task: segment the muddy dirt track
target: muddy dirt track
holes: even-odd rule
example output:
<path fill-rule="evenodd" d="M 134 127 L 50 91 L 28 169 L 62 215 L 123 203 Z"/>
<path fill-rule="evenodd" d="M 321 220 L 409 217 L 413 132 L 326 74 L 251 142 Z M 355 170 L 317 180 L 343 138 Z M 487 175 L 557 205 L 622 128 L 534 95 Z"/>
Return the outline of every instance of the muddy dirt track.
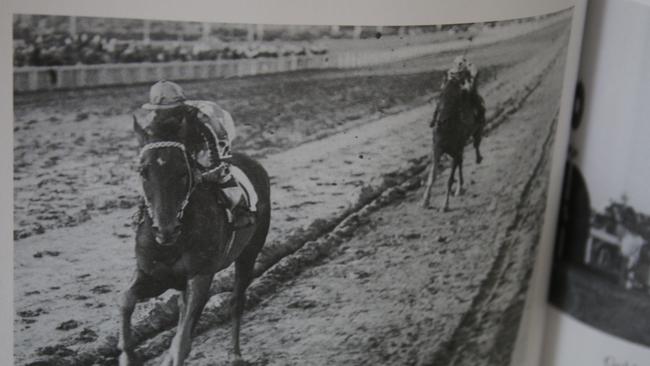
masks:
<path fill-rule="evenodd" d="M 549 151 L 559 97 L 568 24 L 565 20 L 540 31 L 469 51 L 469 56 L 484 71 L 481 85 L 493 126 L 484 143 L 484 163 L 476 167 L 468 153 L 465 166 L 467 193 L 452 200 L 452 211 L 444 214 L 418 207 L 419 182 L 430 146 L 431 99 L 439 83 L 440 71 L 455 55 L 438 55 L 365 70 L 360 76 L 351 71 L 322 71 L 188 84 L 197 95 L 219 99 L 241 124 L 238 147 L 260 158 L 273 177 L 273 228 L 257 273 L 262 275 L 251 287 L 251 308 L 245 316 L 242 341 L 246 360 L 258 365 L 315 364 L 507 364 L 503 346 L 513 340 L 516 326 L 503 320 L 516 320 L 523 301 L 522 279 L 526 278 L 543 211 Z M 146 92 L 145 86 L 87 91 L 75 94 L 17 96 L 16 110 L 16 239 L 15 248 L 16 360 L 20 365 L 39 360 L 55 364 L 111 364 L 114 360 L 118 292 L 127 284 L 133 267 L 132 232 L 129 219 L 137 192 L 133 164 L 136 148 L 127 115 L 138 106 Z M 229 273 L 218 274 L 189 365 L 223 364 L 227 356 L 229 327 L 224 321 L 223 304 L 229 293 Z M 140 307 L 135 322 L 143 343 L 138 352 L 153 364 L 170 337 L 175 301 L 169 294 Z M 442 178 L 434 190 L 436 198 L 442 196 Z"/>

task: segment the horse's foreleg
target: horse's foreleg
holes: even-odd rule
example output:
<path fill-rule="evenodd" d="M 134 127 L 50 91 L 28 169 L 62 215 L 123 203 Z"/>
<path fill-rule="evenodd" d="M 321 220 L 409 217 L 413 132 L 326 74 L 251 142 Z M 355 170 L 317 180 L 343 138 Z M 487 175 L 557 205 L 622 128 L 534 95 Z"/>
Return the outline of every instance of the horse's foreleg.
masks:
<path fill-rule="evenodd" d="M 136 271 L 133 279 L 126 290 L 122 293 L 120 305 L 121 321 L 121 326 L 118 343 L 118 348 L 121 352 L 119 359 L 120 366 L 124 366 L 137 364 L 136 358 L 134 352 L 135 343 L 132 338 L 131 319 L 133 313 L 136 305 L 139 300 L 146 298 L 150 295 L 156 295 L 156 293 L 161 291 L 157 286 L 150 284 L 145 275 L 141 271 Z"/>
<path fill-rule="evenodd" d="M 428 208 L 430 204 L 430 200 L 431 196 L 432 188 L 438 173 L 439 157 L 439 153 L 434 149 L 433 153 L 432 151 L 432 156 L 430 165 L 431 165 L 428 176 L 426 184 L 423 198 L 421 204 L 422 207 Z"/>
<path fill-rule="evenodd" d="M 131 325 L 131 318 L 137 302 L 137 298 L 131 286 L 122 294 L 120 307 L 121 319 L 121 329 L 118 344 L 118 348 L 121 352 L 119 359 L 119 366 L 127 366 L 135 364 L 134 346 L 132 338 Z"/>
<path fill-rule="evenodd" d="M 136 305 L 141 300 L 157 296 L 166 290 L 166 287 L 155 281 L 137 269 L 134 278 L 122 295 L 120 304 L 121 322 L 121 326 L 118 343 L 118 348 L 121 352 L 119 359 L 119 365 L 122 366 L 141 364 L 135 357 L 134 349 L 136 345 L 132 335 L 131 322 L 131 318 Z"/>
<path fill-rule="evenodd" d="M 445 201 L 442 210 L 443 212 L 447 212 L 449 209 L 449 200 L 454 180 L 454 178 L 457 166 L 457 162 L 455 158 L 453 159 L 452 160 L 452 165 L 451 170 L 447 184 L 447 187 Z"/>
<path fill-rule="evenodd" d="M 182 366 L 191 349 L 191 334 L 201 314 L 209 296 L 209 290 L 213 275 L 199 275 L 189 279 L 185 292 L 181 295 L 183 298 L 181 313 L 179 315 L 179 323 L 176 334 L 173 339 L 169 353 L 164 364 L 168 364 L 174 366 Z"/>
<path fill-rule="evenodd" d="M 179 317 L 178 322 L 177 328 L 177 332 L 172 342 L 174 342 L 179 335 L 181 327 L 185 320 L 186 314 L 187 295 L 187 291 L 182 291 L 178 298 Z M 166 354 L 162 366 L 169 366 L 173 365 L 174 359 L 173 353 L 171 351 Z"/>
<path fill-rule="evenodd" d="M 421 206 L 425 208 L 428 208 L 430 204 L 430 200 L 432 188 L 435 179 L 436 173 L 436 171 L 435 162 L 431 162 L 428 174 L 427 175 L 427 179 L 424 191 L 424 195 L 422 200 L 421 202 Z"/>

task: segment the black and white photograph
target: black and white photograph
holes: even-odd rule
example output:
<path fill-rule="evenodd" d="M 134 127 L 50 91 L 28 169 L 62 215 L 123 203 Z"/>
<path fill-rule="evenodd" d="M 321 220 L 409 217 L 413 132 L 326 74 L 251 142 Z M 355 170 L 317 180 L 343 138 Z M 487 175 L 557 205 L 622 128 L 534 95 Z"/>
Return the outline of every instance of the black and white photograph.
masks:
<path fill-rule="evenodd" d="M 592 12 L 596 20 L 591 27 L 600 25 L 606 30 L 597 44 L 593 39 L 586 43 L 581 76 L 583 89 L 578 104 L 581 111 L 574 119 L 569 161 L 565 180 L 564 199 L 554 257 L 550 296 L 551 305 L 587 326 L 635 346 L 650 347 L 650 321 L 647 316 L 650 305 L 650 194 L 647 183 L 650 176 L 650 127 L 647 116 L 650 112 L 647 97 L 650 93 L 650 71 L 645 67 L 650 57 L 650 8 L 633 2 L 614 3 L 601 0 Z M 618 82 L 617 91 L 608 88 L 594 89 L 593 85 L 612 85 Z M 608 66 L 619 60 L 619 68 L 604 74 L 603 69 L 612 69 Z M 621 43 L 621 39 L 629 39 L 629 44 Z M 623 358 L 625 350 L 617 350 Z M 621 59 L 621 52 L 627 55 Z"/>
<path fill-rule="evenodd" d="M 222 23 L 216 13 L 213 22 L 55 15 L 17 14 L 13 15 L 14 355 L 16 365 L 189 365 L 510 365 L 544 221 L 555 136 L 569 127 L 558 123 L 573 9 L 538 16 L 476 23 L 421 25 L 299 25 Z M 650 302 L 650 253 L 645 228 L 650 210 L 632 205 L 632 196 L 593 213 L 584 265 L 619 292 Z M 621 251 L 630 237 L 644 241 L 634 259 Z"/>
<path fill-rule="evenodd" d="M 634 207 L 635 203 L 624 193 L 621 197 L 613 198 L 601 211 L 589 206 L 588 186 L 578 169 L 574 167 L 570 192 L 571 197 L 566 206 L 567 217 L 556 252 L 556 260 L 552 280 L 551 303 L 575 318 L 609 334 L 650 347 L 650 324 L 644 315 L 650 305 L 650 215 Z"/>

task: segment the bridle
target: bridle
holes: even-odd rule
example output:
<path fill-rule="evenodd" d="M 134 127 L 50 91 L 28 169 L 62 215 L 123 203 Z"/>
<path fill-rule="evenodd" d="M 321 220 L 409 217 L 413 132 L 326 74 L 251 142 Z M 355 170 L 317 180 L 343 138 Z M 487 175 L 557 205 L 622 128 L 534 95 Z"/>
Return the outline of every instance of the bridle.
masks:
<path fill-rule="evenodd" d="M 186 206 L 188 205 L 190 198 L 196 186 L 194 176 L 186 150 L 185 145 L 181 143 L 173 141 L 160 141 L 149 143 L 144 145 L 140 151 L 139 157 L 140 162 L 145 152 L 156 149 L 169 148 L 173 148 L 178 149 L 182 152 L 188 172 L 189 180 L 188 190 L 179 210 L 177 214 L 177 219 L 182 220 Z M 152 221 L 154 217 L 152 208 L 145 194 L 143 193 L 146 210 Z"/>

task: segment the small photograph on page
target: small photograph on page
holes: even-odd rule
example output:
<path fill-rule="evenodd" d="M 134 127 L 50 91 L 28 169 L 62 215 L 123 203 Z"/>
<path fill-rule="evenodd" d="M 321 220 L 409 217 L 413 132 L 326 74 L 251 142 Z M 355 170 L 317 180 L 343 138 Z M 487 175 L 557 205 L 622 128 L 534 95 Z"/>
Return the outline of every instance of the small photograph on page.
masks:
<path fill-rule="evenodd" d="M 508 365 L 515 343 L 544 216 L 552 152 L 558 125 L 558 116 L 573 9 L 533 17 L 480 23 L 398 26 L 225 24 L 221 23 L 20 14 L 13 18 L 14 141 L 15 359 L 19 365 Z"/>
<path fill-rule="evenodd" d="M 576 115 L 565 184 L 563 208 L 560 216 L 550 296 L 550 302 L 565 313 L 590 327 L 625 341 L 650 347 L 650 238 L 650 193 L 647 188 L 650 177 L 650 130 L 648 97 L 650 93 L 650 72 L 647 67 L 650 61 L 650 7 L 635 2 L 597 1 L 589 14 L 586 34 L 598 34 L 597 39 L 587 37 L 580 71 L 582 82 L 577 93 L 581 112 Z M 625 348 L 616 346 L 611 341 L 611 348 L 603 347 L 599 350 L 606 364 L 638 364 L 626 358 Z"/>
<path fill-rule="evenodd" d="M 588 324 L 606 332 L 650 347 L 650 325 L 643 316 L 650 304 L 650 206 L 645 206 L 631 198 L 632 193 L 622 192 L 617 196 L 612 196 L 604 205 L 597 207 L 590 206 L 589 186 L 578 167 L 571 165 L 566 173 L 570 176 L 567 188 L 571 197 L 564 211 L 566 223 L 559 233 L 560 237 L 556 249 L 556 261 L 552 279 L 551 302 L 569 314 Z"/>

